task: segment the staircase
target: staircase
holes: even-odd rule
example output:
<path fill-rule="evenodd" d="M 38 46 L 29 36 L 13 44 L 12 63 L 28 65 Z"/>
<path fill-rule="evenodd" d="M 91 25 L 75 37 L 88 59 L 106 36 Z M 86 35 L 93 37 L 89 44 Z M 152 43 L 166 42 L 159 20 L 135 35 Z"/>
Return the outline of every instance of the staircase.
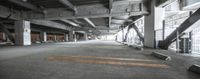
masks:
<path fill-rule="evenodd" d="M 163 41 L 159 41 L 158 46 L 160 47 L 158 48 L 164 49 L 168 49 L 169 45 L 173 43 L 177 38 L 178 37 L 182 37 L 180 36 L 184 34 L 186 30 L 191 29 L 191 26 L 195 23 L 199 21 L 200 17 L 200 9 L 199 9 L 195 12 L 187 19 L 176 29 L 164 40 Z M 177 36 L 177 33 L 179 33 L 179 36 Z M 192 29 L 194 29 L 193 27 Z"/>

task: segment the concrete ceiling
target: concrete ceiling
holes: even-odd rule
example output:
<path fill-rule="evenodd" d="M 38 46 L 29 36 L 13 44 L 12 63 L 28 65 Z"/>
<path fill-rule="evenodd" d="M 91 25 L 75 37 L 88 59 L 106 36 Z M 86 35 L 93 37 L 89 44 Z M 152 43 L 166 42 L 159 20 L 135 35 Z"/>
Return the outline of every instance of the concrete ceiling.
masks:
<path fill-rule="evenodd" d="M 124 25 L 124 23 L 130 22 L 134 20 L 132 17 L 148 14 L 147 6 L 143 4 L 150 0 L 1 0 L 0 3 L 0 8 L 3 10 L 0 10 L 0 17 L 4 17 L 3 18 L 7 16 L 6 14 L 12 13 L 12 15 L 9 19 L 21 20 L 19 19 L 24 19 L 29 20 L 34 22 L 31 23 L 38 22 L 44 22 L 47 24 L 51 22 L 49 21 L 57 22 L 61 22 L 66 24 L 66 27 L 71 26 L 72 26 L 76 27 L 72 29 L 78 30 L 82 30 L 86 31 L 91 30 L 100 32 L 103 34 L 112 32 L 113 33 L 117 32 L 117 31 L 121 25 Z M 63 24 L 62 27 L 58 27 L 63 30 Z M 51 28 L 54 26 L 50 26 Z M 67 28 L 67 30 L 69 29 L 71 28 Z M 64 30 L 66 29 L 65 27 Z"/>

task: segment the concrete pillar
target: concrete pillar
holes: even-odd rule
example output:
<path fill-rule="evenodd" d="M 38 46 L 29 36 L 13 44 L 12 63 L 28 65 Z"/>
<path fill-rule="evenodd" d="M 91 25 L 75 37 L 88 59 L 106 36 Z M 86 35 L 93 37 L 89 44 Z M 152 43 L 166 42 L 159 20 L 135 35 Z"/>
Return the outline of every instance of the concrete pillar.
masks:
<path fill-rule="evenodd" d="M 47 33 L 45 32 L 40 32 L 40 38 L 41 42 L 46 42 L 47 40 Z"/>
<path fill-rule="evenodd" d="M 85 31 L 83 38 L 84 40 L 88 40 L 88 36 L 86 32 Z"/>
<path fill-rule="evenodd" d="M 18 45 L 24 46 L 25 45 L 31 45 L 31 35 L 30 22 L 29 21 L 21 20 L 20 21 L 16 21 L 15 24 L 15 44 Z"/>
<path fill-rule="evenodd" d="M 180 42 L 179 36 L 179 32 L 177 30 L 176 40 L 177 38 L 176 43 L 176 50 L 177 48 L 176 53 L 179 53 L 180 51 L 180 46 L 179 48 L 180 45 L 179 40 Z"/>
<path fill-rule="evenodd" d="M 65 32 L 64 37 L 64 41 L 67 42 L 69 41 L 68 33 L 67 35 Z"/>
<path fill-rule="evenodd" d="M 77 42 L 77 36 L 74 32 L 74 42 Z"/>
<path fill-rule="evenodd" d="M 122 42 L 124 42 L 124 26 L 122 26 Z"/>
<path fill-rule="evenodd" d="M 75 42 L 75 37 L 76 39 L 75 34 L 75 33 L 72 29 L 70 32 L 69 30 L 69 41 L 71 42 Z"/>
<path fill-rule="evenodd" d="M 54 41 L 57 41 L 57 35 L 54 35 Z"/>
<path fill-rule="evenodd" d="M 155 30 L 158 29 L 162 29 L 163 27 L 164 11 L 165 11 L 164 8 L 160 7 L 156 7 L 156 3 L 154 2 L 157 0 L 152 0 L 151 3 L 150 8 L 151 10 L 149 15 L 145 16 L 145 21 L 144 28 L 145 26 L 144 31 L 144 46 L 152 48 L 155 48 L 156 45 L 154 44 L 156 44 L 155 39 Z"/>
<path fill-rule="evenodd" d="M 4 37 L 2 37 L 5 42 L 6 39 L 6 34 L 3 32 L 2 31 L 3 36 Z"/>

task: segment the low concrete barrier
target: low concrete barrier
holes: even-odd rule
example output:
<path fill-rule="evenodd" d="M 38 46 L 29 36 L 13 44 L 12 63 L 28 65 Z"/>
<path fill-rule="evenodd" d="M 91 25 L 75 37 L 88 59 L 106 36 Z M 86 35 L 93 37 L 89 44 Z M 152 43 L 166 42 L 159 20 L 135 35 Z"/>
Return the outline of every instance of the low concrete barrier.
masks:
<path fill-rule="evenodd" d="M 200 66 L 195 64 L 191 66 L 190 66 L 188 70 L 188 71 L 193 72 L 199 74 L 200 74 Z"/>
<path fill-rule="evenodd" d="M 155 57 L 163 60 L 167 60 L 167 61 L 171 60 L 171 57 L 158 52 L 152 52 L 152 54 L 151 55 Z"/>

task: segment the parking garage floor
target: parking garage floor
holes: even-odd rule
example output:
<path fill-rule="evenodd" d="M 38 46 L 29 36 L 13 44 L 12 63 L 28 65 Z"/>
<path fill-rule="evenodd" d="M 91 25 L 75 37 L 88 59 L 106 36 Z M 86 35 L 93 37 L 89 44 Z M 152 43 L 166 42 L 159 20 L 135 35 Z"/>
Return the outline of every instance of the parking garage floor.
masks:
<path fill-rule="evenodd" d="M 199 79 L 200 76 L 194 73 L 188 72 L 187 69 L 191 64 L 200 64 L 200 57 L 193 57 L 186 55 L 177 54 L 170 51 L 159 50 L 149 49 L 145 49 L 142 51 L 136 50 L 132 48 L 113 41 L 104 41 L 94 40 L 92 41 L 88 41 L 72 43 L 68 42 L 64 43 L 60 43 L 38 44 L 34 45 L 25 47 L 15 46 L 5 46 L 0 48 L 0 79 Z M 158 51 L 166 54 L 172 56 L 172 61 L 166 61 L 155 58 L 149 54 L 153 51 Z"/>

